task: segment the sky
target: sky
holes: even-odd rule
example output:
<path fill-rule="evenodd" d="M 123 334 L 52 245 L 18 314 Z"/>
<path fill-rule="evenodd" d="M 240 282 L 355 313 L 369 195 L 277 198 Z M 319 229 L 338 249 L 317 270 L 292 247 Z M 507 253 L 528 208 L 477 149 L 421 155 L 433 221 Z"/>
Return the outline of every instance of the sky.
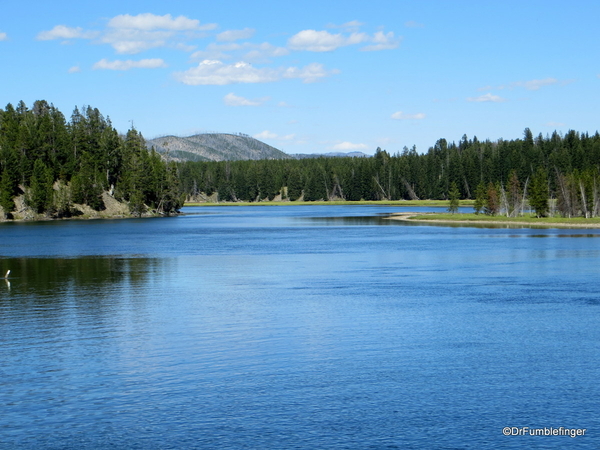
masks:
<path fill-rule="evenodd" d="M 364 152 L 372 155 L 378 147 L 395 154 L 413 146 L 422 154 L 440 138 L 457 142 L 465 135 L 483 140 L 522 138 L 525 127 L 537 135 L 572 130 L 593 133 L 600 129 L 600 2 L 596 0 L 554 1 L 526 1 L 383 0 L 338 2 L 307 0 L 300 2 L 215 0 L 129 1 L 104 0 L 99 2 L 3 0 L 0 15 L 0 107 L 23 100 L 30 108 L 37 99 L 51 102 L 69 119 L 74 108 L 88 105 L 99 109 L 122 134 L 133 126 L 148 139 L 167 135 L 188 136 L 202 132 L 245 133 L 288 153 Z"/>

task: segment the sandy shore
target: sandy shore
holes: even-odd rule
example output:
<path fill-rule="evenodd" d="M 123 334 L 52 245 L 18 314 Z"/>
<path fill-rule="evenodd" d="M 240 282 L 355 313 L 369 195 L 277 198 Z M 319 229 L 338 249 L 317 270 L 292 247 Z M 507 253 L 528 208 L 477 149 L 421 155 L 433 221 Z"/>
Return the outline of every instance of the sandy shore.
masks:
<path fill-rule="evenodd" d="M 484 225 L 503 226 L 510 227 L 512 226 L 538 228 L 572 228 L 595 229 L 600 229 L 600 223 L 592 223 L 588 224 L 582 223 L 570 223 L 542 222 L 538 223 L 513 221 L 491 220 L 455 220 L 451 219 L 445 220 L 434 219 L 428 220 L 419 220 L 411 218 L 417 215 L 424 215 L 421 213 L 397 213 L 389 216 L 388 219 L 412 222 L 421 223 L 444 224 L 478 225 L 479 226 Z"/>

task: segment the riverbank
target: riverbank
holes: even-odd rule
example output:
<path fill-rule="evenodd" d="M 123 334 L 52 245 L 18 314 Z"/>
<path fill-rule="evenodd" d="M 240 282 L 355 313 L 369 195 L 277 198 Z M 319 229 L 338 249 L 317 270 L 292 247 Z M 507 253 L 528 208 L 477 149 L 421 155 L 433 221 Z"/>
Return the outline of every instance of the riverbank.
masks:
<path fill-rule="evenodd" d="M 574 218 L 552 217 L 539 218 L 531 217 L 514 217 L 492 216 L 469 214 L 440 214 L 432 213 L 428 214 L 412 213 L 400 213 L 390 215 L 388 218 L 392 220 L 450 225 L 503 226 L 546 228 L 582 228 L 595 229 L 600 228 L 600 218 L 593 218 L 587 219 L 580 217 Z"/>
<path fill-rule="evenodd" d="M 15 222 L 31 222 L 44 221 L 67 220 L 83 220 L 106 219 L 119 219 L 155 217 L 162 217 L 162 215 L 152 212 L 146 212 L 139 216 L 132 214 L 127 203 L 118 201 L 107 192 L 103 192 L 102 197 L 105 208 L 99 212 L 87 205 L 81 204 L 72 204 L 72 212 L 70 216 L 66 217 L 55 217 L 44 214 L 38 214 L 30 207 L 26 205 L 23 195 L 15 197 L 15 210 L 10 213 L 12 218 L 7 218 L 0 206 L 0 222 L 8 223 Z"/>

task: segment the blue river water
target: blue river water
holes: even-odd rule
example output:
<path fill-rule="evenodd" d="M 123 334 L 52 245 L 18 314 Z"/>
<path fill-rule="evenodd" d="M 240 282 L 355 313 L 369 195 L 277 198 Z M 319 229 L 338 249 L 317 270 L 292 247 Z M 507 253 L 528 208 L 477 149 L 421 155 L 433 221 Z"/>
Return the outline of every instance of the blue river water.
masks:
<path fill-rule="evenodd" d="M 0 274 L 12 270 L 8 280 L 0 280 L 0 448 L 15 449 L 532 449 L 567 448 L 600 448 L 600 230 L 535 229 L 421 225 L 390 220 L 385 216 L 402 208 L 365 206 L 257 206 L 184 208 L 184 215 L 175 218 L 0 224 Z M 583 435 L 531 436 L 532 430 L 577 430 Z"/>

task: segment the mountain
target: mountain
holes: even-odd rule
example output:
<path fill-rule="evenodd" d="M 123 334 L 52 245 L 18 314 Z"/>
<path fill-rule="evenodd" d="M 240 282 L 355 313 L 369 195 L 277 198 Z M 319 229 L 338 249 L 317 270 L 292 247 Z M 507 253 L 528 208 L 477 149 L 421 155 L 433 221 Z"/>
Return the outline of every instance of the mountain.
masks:
<path fill-rule="evenodd" d="M 321 154 L 315 154 L 317 153 L 309 154 L 295 154 L 289 155 L 296 159 L 318 158 L 321 157 L 369 157 L 369 155 L 363 153 L 358 151 L 345 153 L 341 152 L 333 152 Z"/>
<path fill-rule="evenodd" d="M 187 137 L 166 136 L 147 140 L 147 146 L 154 149 L 169 159 L 183 161 L 212 161 L 235 160 L 282 159 L 291 159 L 291 156 L 277 149 L 247 135 L 241 134 L 206 133 Z"/>

